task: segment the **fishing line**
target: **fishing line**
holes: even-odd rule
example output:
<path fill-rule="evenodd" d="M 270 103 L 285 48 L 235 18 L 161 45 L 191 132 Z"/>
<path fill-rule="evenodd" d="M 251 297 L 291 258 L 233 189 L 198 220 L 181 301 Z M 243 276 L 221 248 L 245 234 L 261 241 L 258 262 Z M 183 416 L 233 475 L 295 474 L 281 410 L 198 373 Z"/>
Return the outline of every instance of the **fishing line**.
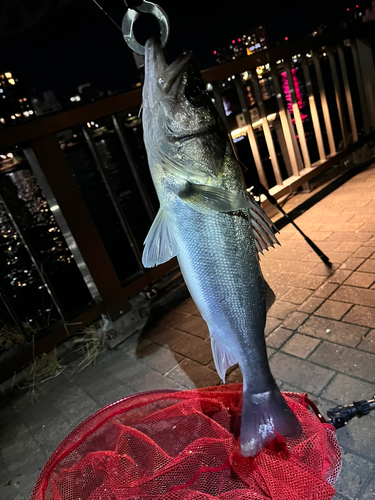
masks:
<path fill-rule="evenodd" d="M 113 24 L 122 32 L 121 28 L 116 22 L 104 9 L 97 1 L 98 0 L 92 0 L 94 3 Z"/>

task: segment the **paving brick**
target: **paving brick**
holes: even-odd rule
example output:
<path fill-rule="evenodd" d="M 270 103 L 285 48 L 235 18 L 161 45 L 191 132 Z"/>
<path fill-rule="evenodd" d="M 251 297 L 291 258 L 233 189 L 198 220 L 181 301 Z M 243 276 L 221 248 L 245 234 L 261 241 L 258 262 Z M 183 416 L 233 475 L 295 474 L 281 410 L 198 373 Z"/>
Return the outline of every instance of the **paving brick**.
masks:
<path fill-rule="evenodd" d="M 320 229 L 320 230 L 330 232 L 354 232 L 364 223 L 360 222 L 353 222 L 349 222 L 341 223 L 337 222 L 331 223 L 324 223 Z"/>
<path fill-rule="evenodd" d="M 190 359 L 185 359 L 170 371 L 167 373 L 167 377 L 170 378 L 177 383 L 189 389 L 214 386 L 220 382 L 220 379 L 216 372 Z"/>
<path fill-rule="evenodd" d="M 151 345 L 147 347 L 138 355 L 138 359 L 143 363 L 157 371 L 163 375 L 170 370 L 183 359 L 183 357 L 168 349 L 155 344 L 151 344 Z M 179 343 L 173 345 L 173 350 L 176 351 L 175 346 L 179 344 Z M 184 342 L 185 336 L 184 338 L 179 342 Z"/>
<path fill-rule="evenodd" d="M 364 246 L 375 247 L 375 237 L 372 237 L 371 239 L 364 243 Z"/>
<path fill-rule="evenodd" d="M 350 257 L 352 258 L 348 258 L 340 267 L 342 269 L 355 271 L 364 261 L 364 259 L 362 258 L 358 258 Z"/>
<path fill-rule="evenodd" d="M 122 355 L 124 356 L 116 363 L 109 365 L 106 370 L 113 376 L 118 380 L 126 384 L 127 384 L 143 370 L 145 369 L 145 365 L 140 361 L 132 358 L 126 355 Z"/>
<path fill-rule="evenodd" d="M 304 324 L 299 327 L 298 332 L 306 334 L 315 337 L 327 340 L 352 347 L 356 346 L 367 332 L 367 329 L 360 326 L 347 324 L 337 321 L 331 319 L 314 316 L 311 316 Z"/>
<path fill-rule="evenodd" d="M 134 393 L 134 389 L 127 385 L 123 381 L 119 381 L 116 377 L 112 376 L 108 371 L 104 375 L 103 379 L 85 388 L 85 392 L 97 403 L 99 407 L 103 407 L 111 403 L 131 395 Z"/>
<path fill-rule="evenodd" d="M 342 242 L 336 249 L 337 252 L 354 252 L 358 250 L 361 246 L 362 243 L 360 242 Z"/>
<path fill-rule="evenodd" d="M 362 349 L 362 350 L 370 352 L 375 353 L 375 330 L 372 330 L 367 334 L 358 346 L 358 349 Z"/>
<path fill-rule="evenodd" d="M 372 220 L 372 222 L 366 222 L 363 224 L 361 226 L 359 230 L 361 232 L 370 232 L 374 233 L 375 231 L 375 224 Z"/>
<path fill-rule="evenodd" d="M 276 330 L 267 337 L 266 342 L 267 346 L 270 347 L 277 349 L 281 347 L 286 340 L 292 335 L 292 332 L 283 328 L 277 328 Z"/>
<path fill-rule="evenodd" d="M 310 314 L 312 314 L 322 303 L 325 299 L 321 298 L 314 297 L 310 297 L 307 301 L 302 304 L 298 309 L 298 311 L 304 312 Z"/>
<path fill-rule="evenodd" d="M 314 290 L 320 286 L 325 280 L 325 276 L 317 275 L 313 274 L 314 270 L 312 270 L 310 274 L 286 273 L 281 273 L 278 277 L 276 281 L 277 284 L 283 284 L 288 283 L 288 286 L 306 288 Z"/>
<path fill-rule="evenodd" d="M 314 293 L 314 297 L 327 298 L 338 288 L 338 285 L 333 283 L 325 283 L 317 289 Z"/>
<path fill-rule="evenodd" d="M 153 390 L 164 389 L 180 389 L 183 387 L 178 382 L 162 375 L 159 373 L 151 369 L 147 369 L 147 371 L 143 372 L 140 376 L 134 379 L 131 384 L 135 392 L 141 392 Z"/>
<path fill-rule="evenodd" d="M 359 378 L 374 382 L 375 380 L 375 372 L 374 368 L 375 364 L 375 355 L 367 352 L 360 351 L 333 343 L 324 342 L 311 354 L 310 360 L 319 364 L 350 375 L 353 375 Z"/>
<path fill-rule="evenodd" d="M 174 329 L 161 325 L 155 325 L 145 333 L 147 339 L 157 344 L 162 345 L 167 345 L 171 347 L 176 343 L 182 339 L 186 334 L 181 331 Z"/>
<path fill-rule="evenodd" d="M 186 313 L 195 315 L 200 316 L 200 313 L 192 298 L 190 298 L 186 300 L 177 308 L 178 310 Z"/>
<path fill-rule="evenodd" d="M 277 300 L 272 306 L 268 312 L 268 315 L 279 319 L 283 319 L 290 315 L 296 308 L 297 307 L 296 305 L 289 302 L 284 301 L 280 300 Z"/>
<path fill-rule="evenodd" d="M 291 314 L 283 323 L 283 327 L 287 328 L 291 330 L 296 330 L 309 316 L 308 314 L 301 312 L 296 311 Z"/>
<path fill-rule="evenodd" d="M 375 290 L 349 286 L 343 285 L 331 296 L 331 299 L 339 301 L 353 303 L 358 305 L 362 305 L 371 307 L 375 307 Z"/>
<path fill-rule="evenodd" d="M 310 296 L 312 292 L 310 289 L 300 288 L 294 288 L 294 287 L 289 289 L 283 296 L 283 300 L 291 302 L 297 304 L 301 304 Z"/>
<path fill-rule="evenodd" d="M 331 269 L 326 264 L 322 263 L 321 259 L 318 259 L 319 264 L 315 265 L 317 266 L 311 270 L 309 274 L 313 274 L 318 276 L 329 277 L 333 275 L 335 270 L 338 268 L 338 264 L 333 264 Z M 322 282 L 325 281 L 323 277 Z"/>
<path fill-rule="evenodd" d="M 364 272 L 353 272 L 349 278 L 345 281 L 345 285 L 367 288 L 369 288 L 375 281 L 375 274 Z M 358 271 L 361 269 L 360 267 Z"/>
<path fill-rule="evenodd" d="M 192 335 L 188 335 L 179 342 L 174 345 L 172 350 L 176 352 L 205 365 L 209 363 L 212 359 L 211 343 L 207 342 L 200 338 Z"/>
<path fill-rule="evenodd" d="M 62 416 L 56 416 L 50 419 L 45 423 L 39 425 L 37 429 L 34 430 L 33 434 L 33 438 L 40 446 L 44 453 L 48 456 L 52 455 L 55 450 L 67 435 L 73 430 L 73 426 L 66 421 Z"/>
<path fill-rule="evenodd" d="M 373 500 L 375 497 L 375 474 L 367 486 L 362 495 L 361 495 L 359 500 Z"/>
<path fill-rule="evenodd" d="M 289 339 L 286 343 L 281 349 L 282 351 L 304 359 L 308 357 L 309 355 L 316 347 L 319 344 L 320 340 L 306 336 L 298 334 L 294 334 L 292 338 Z"/>
<path fill-rule="evenodd" d="M 205 321 L 200 317 L 191 315 L 180 322 L 175 326 L 176 329 L 190 333 L 201 338 L 206 339 L 209 337 L 209 333 L 207 325 Z"/>
<path fill-rule="evenodd" d="M 358 258 L 367 258 L 374 254 L 374 250 L 372 247 L 362 246 L 355 252 L 354 251 L 353 257 Z"/>
<path fill-rule="evenodd" d="M 326 300 L 322 305 L 315 313 L 315 315 L 337 320 L 341 319 L 344 315 L 352 306 L 351 304 L 347 303 L 339 302 L 331 300 Z"/>
<path fill-rule="evenodd" d="M 227 384 L 232 383 L 242 383 L 243 379 L 241 371 L 239 367 L 237 366 L 226 378 L 226 382 Z"/>
<path fill-rule="evenodd" d="M 61 393 L 56 395 L 55 406 L 65 419 L 72 425 L 76 425 L 86 418 L 88 413 L 93 412 L 97 410 L 97 403 L 78 387 L 73 387 Z"/>
<path fill-rule="evenodd" d="M 375 328 L 375 308 L 370 307 L 358 306 L 356 305 L 344 316 L 343 321 L 372 328 Z"/>
<path fill-rule="evenodd" d="M 371 384 L 343 374 L 337 374 L 327 387 L 322 392 L 321 396 L 337 404 L 347 404 L 355 400 L 369 399 L 372 395 L 374 391 L 373 385 Z"/>
<path fill-rule="evenodd" d="M 326 253 L 331 263 L 336 264 L 341 264 L 347 260 L 352 254 L 349 252 L 333 252 L 331 251 Z"/>
<path fill-rule="evenodd" d="M 363 273 L 375 273 L 375 259 L 368 259 L 356 270 Z"/>
<path fill-rule="evenodd" d="M 347 242 L 364 242 L 369 241 L 372 236 L 372 233 L 366 232 L 333 232 L 327 239 L 327 241 L 333 241 L 340 242 L 338 241 Z"/>
<path fill-rule="evenodd" d="M 355 452 L 370 461 L 375 463 L 375 448 L 372 439 L 368 437 L 373 436 L 374 428 L 374 418 L 365 417 L 360 419 L 355 418 L 346 426 L 338 436 L 340 445 L 347 450 Z"/>
<path fill-rule="evenodd" d="M 334 375 L 333 371 L 313 364 L 308 361 L 298 359 L 282 352 L 277 352 L 270 361 L 271 371 L 276 379 L 293 385 L 309 393 L 318 395 Z"/>
<path fill-rule="evenodd" d="M 328 282 L 333 283 L 340 284 L 342 283 L 350 276 L 351 272 L 352 271 L 342 269 L 338 269 L 328 278 Z"/>
<path fill-rule="evenodd" d="M 344 451 L 342 454 L 342 469 L 338 480 L 334 486 L 338 493 L 342 494 L 347 498 L 351 500 L 356 500 L 364 484 L 366 484 L 371 476 L 373 469 L 373 464 L 355 455 Z"/>
<path fill-rule="evenodd" d="M 291 287 L 280 284 L 273 284 L 272 287 L 273 292 L 275 293 L 276 299 L 280 299 L 284 294 L 290 290 L 290 288 Z"/>
<path fill-rule="evenodd" d="M 321 242 L 327 240 L 331 234 L 331 232 L 317 231 L 310 231 L 308 235 L 311 240 L 315 242 Z M 292 237 L 293 240 L 297 240 L 303 238 L 299 233 L 295 233 Z"/>
<path fill-rule="evenodd" d="M 150 340 L 145 338 L 138 333 L 136 333 L 130 337 L 120 344 L 119 349 L 131 356 L 137 356 L 144 349 L 151 344 Z"/>
<path fill-rule="evenodd" d="M 159 323 L 163 325 L 168 326 L 173 328 L 176 324 L 180 322 L 184 319 L 188 317 L 189 315 L 181 311 L 174 309 L 158 320 L 158 324 Z"/>
<path fill-rule="evenodd" d="M 279 326 L 282 322 L 281 320 L 267 315 L 265 331 L 265 335 L 266 337 Z"/>

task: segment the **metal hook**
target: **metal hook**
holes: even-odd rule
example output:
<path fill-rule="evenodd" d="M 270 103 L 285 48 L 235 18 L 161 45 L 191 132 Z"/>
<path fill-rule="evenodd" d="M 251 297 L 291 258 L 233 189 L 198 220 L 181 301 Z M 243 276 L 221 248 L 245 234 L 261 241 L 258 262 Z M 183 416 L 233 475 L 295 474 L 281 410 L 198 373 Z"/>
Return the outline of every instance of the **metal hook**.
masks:
<path fill-rule="evenodd" d="M 164 47 L 168 40 L 170 27 L 168 18 L 164 10 L 159 6 L 146 0 L 142 0 L 140 4 L 134 7 L 134 9 L 128 9 L 123 19 L 121 28 L 125 42 L 134 52 L 143 56 L 145 55 L 145 47 L 138 43 L 134 36 L 133 29 L 134 22 L 135 22 L 141 13 L 150 14 L 156 18 L 160 27 L 160 37 L 162 46 Z"/>

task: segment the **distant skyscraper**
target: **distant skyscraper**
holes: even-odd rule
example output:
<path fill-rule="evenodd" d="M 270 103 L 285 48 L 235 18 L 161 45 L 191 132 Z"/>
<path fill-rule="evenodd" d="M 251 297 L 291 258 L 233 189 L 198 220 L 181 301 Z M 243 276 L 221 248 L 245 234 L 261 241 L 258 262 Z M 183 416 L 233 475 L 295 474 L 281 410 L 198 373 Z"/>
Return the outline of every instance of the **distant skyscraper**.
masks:
<path fill-rule="evenodd" d="M 12 124 L 32 117 L 34 112 L 32 108 L 23 85 L 16 79 L 14 77 L 11 72 L 6 72 L 4 73 L 0 73 L 0 127 Z"/>
<path fill-rule="evenodd" d="M 265 32 L 263 25 L 248 31 L 240 37 L 232 39 L 231 43 L 226 46 L 220 47 L 213 52 L 217 63 L 222 63 L 243 57 L 250 56 L 254 53 L 267 49 L 267 44 Z"/>

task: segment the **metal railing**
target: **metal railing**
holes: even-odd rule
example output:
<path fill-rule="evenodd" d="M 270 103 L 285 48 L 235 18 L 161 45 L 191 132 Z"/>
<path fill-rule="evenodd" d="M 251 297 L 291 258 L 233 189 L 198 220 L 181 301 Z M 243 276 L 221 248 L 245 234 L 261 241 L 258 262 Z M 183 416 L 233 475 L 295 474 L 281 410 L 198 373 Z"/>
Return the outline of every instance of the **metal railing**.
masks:
<path fill-rule="evenodd" d="M 81 284 L 88 298 L 77 314 L 66 310 L 60 295 L 37 256 L 27 236 L 27 229 L 18 223 L 17 233 L 29 253 L 56 311 L 56 319 L 34 343 L 15 351 L 17 356 L 4 355 L 1 361 L 1 378 L 5 379 L 33 357 L 52 348 L 86 323 L 105 313 L 114 320 L 130 309 L 129 298 L 177 266 L 176 259 L 154 269 L 144 270 L 141 263 L 142 241 L 145 230 L 135 215 L 140 212 L 139 220 L 149 228 L 156 209 L 155 197 L 143 155 L 143 172 L 139 162 L 140 138 L 130 134 L 123 113 L 141 106 L 141 91 L 137 90 L 75 109 L 43 117 L 0 130 L 0 151 L 16 147 L 22 150 L 80 273 Z M 374 22 L 335 33 L 328 33 L 238 59 L 203 71 L 202 75 L 233 140 L 239 158 L 247 168 L 243 173 L 249 188 L 256 176 L 275 198 L 280 198 L 302 186 L 348 154 L 375 129 L 375 72 L 372 48 L 374 41 Z M 117 180 L 101 151 L 100 137 L 96 137 L 91 125 L 101 122 L 114 140 L 125 167 L 119 173 L 124 176 L 124 185 L 130 185 L 128 196 L 130 203 L 124 202 L 124 189 L 116 187 Z M 78 167 L 71 164 L 68 148 L 63 149 L 56 134 L 69 130 L 85 146 L 84 161 L 89 172 L 96 173 L 92 182 L 101 189 L 96 199 L 85 191 L 86 180 Z M 120 250 L 110 241 L 111 231 L 104 231 L 109 221 L 99 222 L 106 209 L 97 210 L 96 202 L 105 198 L 106 208 L 112 209 L 111 222 L 116 221 Z M 6 310 L 22 330 L 22 322 L 5 291 L 1 291 Z M 17 225 L 17 214 L 12 221 Z"/>

